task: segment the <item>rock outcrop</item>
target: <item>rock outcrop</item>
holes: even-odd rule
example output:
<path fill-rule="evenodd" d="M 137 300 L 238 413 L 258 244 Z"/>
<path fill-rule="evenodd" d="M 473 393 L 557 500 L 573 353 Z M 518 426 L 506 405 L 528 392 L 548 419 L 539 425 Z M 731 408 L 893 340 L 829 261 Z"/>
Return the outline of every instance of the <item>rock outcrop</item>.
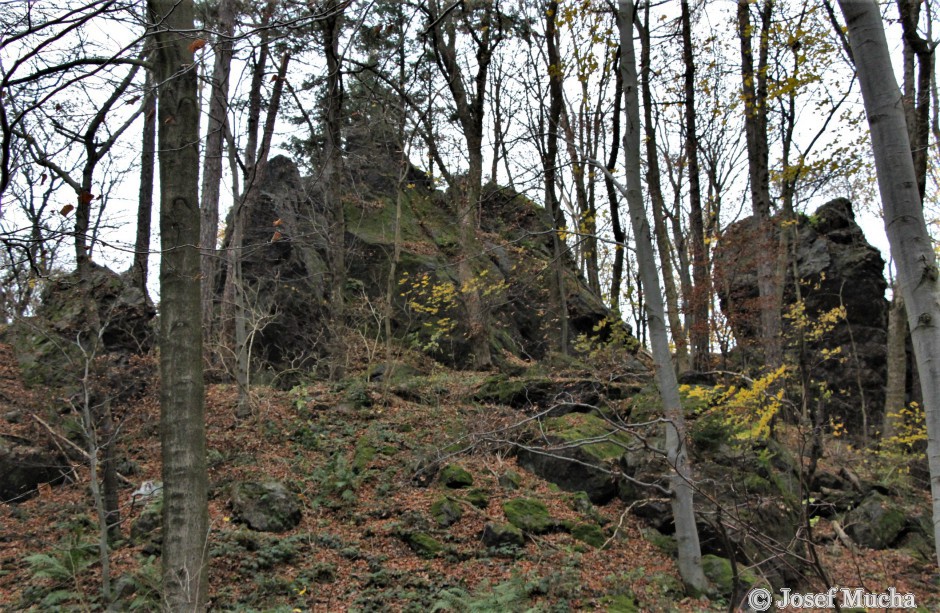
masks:
<path fill-rule="evenodd" d="M 127 276 L 116 273 L 105 267 L 92 263 L 84 278 L 76 272 L 51 279 L 43 292 L 41 302 L 34 316 L 14 323 L 5 335 L 11 341 L 25 381 L 28 385 L 42 385 L 60 389 L 74 387 L 83 376 L 87 360 L 100 358 L 108 354 L 123 357 L 145 353 L 155 344 L 156 336 L 153 322 L 157 310 L 146 294 L 129 282 Z"/>
<path fill-rule="evenodd" d="M 796 256 L 788 258 L 784 308 L 799 316 L 793 306 L 802 301 L 808 328 L 803 338 L 810 353 L 813 379 L 825 382 L 832 394 L 827 401 L 827 414 L 846 425 L 852 434 L 861 434 L 865 421 L 871 432 L 883 413 L 887 355 L 886 340 L 888 305 L 885 296 L 884 262 L 879 251 L 869 244 L 856 222 L 850 201 L 840 197 L 825 204 L 810 216 L 800 216 L 796 229 L 796 242 L 790 252 Z M 759 360 L 759 302 L 756 271 L 758 258 L 768 255 L 753 248 L 756 222 L 752 216 L 731 225 L 723 234 L 715 255 L 715 283 L 722 309 L 730 323 L 738 345 L 749 359 Z M 844 308 L 844 317 L 836 317 L 826 325 L 824 318 L 838 308 Z M 800 339 L 793 337 L 785 340 L 794 352 Z M 784 326 L 796 331 L 798 325 Z"/>
<path fill-rule="evenodd" d="M 252 317 L 265 320 L 253 339 L 253 351 L 261 366 L 275 372 L 313 367 L 327 347 L 329 294 L 326 231 L 328 219 L 315 178 L 303 179 L 293 161 L 280 155 L 270 160 L 256 201 L 244 210 L 244 242 L 235 248 L 242 254 L 242 297 Z M 557 345 L 558 321 L 550 316 L 554 304 L 550 221 L 542 208 L 512 190 L 488 186 L 483 193 L 480 240 L 482 251 L 472 264 L 490 317 L 487 326 L 494 355 L 539 359 Z M 447 195 L 434 189 L 423 173 L 411 166 L 400 203 L 400 256 L 392 283 L 392 334 L 448 366 L 464 367 L 473 363 L 463 296 L 457 276 L 458 241 L 456 213 Z M 376 331 L 384 317 L 390 265 L 395 249 L 396 198 L 393 185 L 381 180 L 380 173 L 351 169 L 344 196 L 346 224 L 347 324 L 354 329 Z M 566 286 L 572 335 L 593 334 L 596 325 L 611 314 L 599 297 L 592 295 L 570 261 L 566 267 Z"/>

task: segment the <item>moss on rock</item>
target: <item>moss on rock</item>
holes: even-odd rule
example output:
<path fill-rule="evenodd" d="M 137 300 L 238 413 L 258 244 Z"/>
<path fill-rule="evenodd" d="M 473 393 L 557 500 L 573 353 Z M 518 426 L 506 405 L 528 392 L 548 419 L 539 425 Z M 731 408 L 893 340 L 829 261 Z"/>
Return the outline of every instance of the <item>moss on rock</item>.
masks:
<path fill-rule="evenodd" d="M 596 548 L 602 548 L 607 539 L 600 527 L 592 523 L 581 523 L 571 527 L 571 535 L 576 539 Z"/>
<path fill-rule="evenodd" d="M 461 519 L 463 515 L 463 510 L 458 502 L 443 495 L 433 503 L 430 509 L 431 515 L 439 526 L 443 527 L 447 527 L 455 523 Z"/>
<path fill-rule="evenodd" d="M 515 498 L 503 503 L 503 510 L 507 519 L 511 524 L 524 531 L 535 534 L 542 534 L 550 531 L 556 527 L 557 523 L 550 517 L 547 507 L 540 501 L 527 498 Z"/>
<path fill-rule="evenodd" d="M 473 483 L 473 478 L 470 473 L 458 465 L 451 464 L 446 466 L 441 470 L 439 478 L 441 482 L 447 487 L 453 489 L 457 489 L 471 486 Z"/>

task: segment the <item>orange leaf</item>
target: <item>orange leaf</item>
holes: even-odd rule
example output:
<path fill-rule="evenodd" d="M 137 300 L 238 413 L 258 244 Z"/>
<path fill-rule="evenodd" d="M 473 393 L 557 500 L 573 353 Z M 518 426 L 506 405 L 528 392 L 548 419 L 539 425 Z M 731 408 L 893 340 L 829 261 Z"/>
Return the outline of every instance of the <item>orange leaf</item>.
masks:
<path fill-rule="evenodd" d="M 81 204 L 87 204 L 92 202 L 96 197 L 89 192 L 83 191 L 79 197 Z"/>
<path fill-rule="evenodd" d="M 275 227 L 278 227 L 283 225 L 283 221 L 280 219 L 278 219 L 274 221 L 273 224 Z"/>
<path fill-rule="evenodd" d="M 271 242 L 275 242 L 282 238 L 283 236 L 280 231 L 275 231 L 275 232 L 271 240 Z"/>
<path fill-rule="evenodd" d="M 66 204 L 60 211 L 61 216 L 67 216 L 74 208 L 74 206 L 70 204 Z"/>
<path fill-rule="evenodd" d="M 206 45 L 207 41 L 204 39 L 199 38 L 194 40 L 189 46 L 190 52 L 194 53 L 198 50 L 202 48 Z"/>

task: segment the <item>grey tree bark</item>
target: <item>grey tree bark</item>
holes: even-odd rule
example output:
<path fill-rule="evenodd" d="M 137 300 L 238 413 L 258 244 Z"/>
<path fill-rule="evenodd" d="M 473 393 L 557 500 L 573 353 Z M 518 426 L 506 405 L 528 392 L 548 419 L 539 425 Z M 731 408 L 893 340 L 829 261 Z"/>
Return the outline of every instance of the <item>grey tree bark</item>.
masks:
<path fill-rule="evenodd" d="M 197 75 L 189 33 L 194 31 L 193 0 L 148 0 L 148 11 L 155 33 L 155 71 L 159 89 L 158 99 L 161 251 L 160 281 L 161 293 L 160 342 L 162 475 L 164 484 L 162 565 L 164 610 L 170 611 L 203 611 L 206 607 L 208 578 L 208 513 L 201 319 L 198 186 L 199 154 Z"/>
<path fill-rule="evenodd" d="M 131 275 L 132 283 L 147 295 L 147 289 L 153 198 L 154 177 L 156 150 L 156 98 L 152 71 L 148 70 L 146 76 L 143 111 L 144 119 L 142 133 L 141 165 L 134 258 Z"/>
<path fill-rule="evenodd" d="M 905 304 L 923 396 L 928 436 L 927 454 L 930 474 L 936 554 L 940 562 L 940 303 L 937 298 L 940 285 L 936 256 L 924 217 L 900 90 L 895 77 L 878 4 L 875 0 L 838 0 L 845 19 L 869 125 L 887 235 L 897 268 L 898 281 Z"/>
<path fill-rule="evenodd" d="M 214 280 L 218 266 L 216 245 L 218 238 L 220 189 L 223 165 L 223 149 L 228 109 L 229 76 L 233 51 L 231 38 L 234 31 L 235 13 L 234 0 L 220 0 L 216 19 L 218 37 L 215 44 L 215 56 L 208 112 L 208 126 L 203 164 L 201 212 L 202 275 L 203 333 L 206 339 L 210 339 L 213 319 L 212 298 L 214 290 Z"/>
<path fill-rule="evenodd" d="M 882 437 L 887 439 L 896 435 L 900 416 L 906 404 L 907 353 L 906 349 L 907 331 L 904 305 L 900 290 L 896 284 L 893 289 L 894 294 L 889 311 L 887 337 L 887 379 L 885 389 L 885 402 L 882 433 Z"/>
<path fill-rule="evenodd" d="M 672 494 L 672 506 L 678 546 L 678 559 L 680 574 L 687 587 L 694 591 L 703 591 L 708 584 L 702 569 L 701 552 L 694 512 L 691 468 L 686 449 L 686 430 L 676 374 L 672 364 L 665 321 L 665 311 L 661 294 L 650 228 L 644 207 L 641 186 L 640 125 L 638 86 L 633 35 L 634 3 L 630 0 L 620 0 L 618 20 L 621 50 L 621 70 L 623 74 L 625 118 L 625 130 L 623 141 L 627 186 L 625 192 L 634 231 L 638 264 L 645 292 L 651 347 L 656 366 L 656 377 L 663 403 L 666 421 L 666 443 L 668 460 L 673 470 L 670 482 Z"/>

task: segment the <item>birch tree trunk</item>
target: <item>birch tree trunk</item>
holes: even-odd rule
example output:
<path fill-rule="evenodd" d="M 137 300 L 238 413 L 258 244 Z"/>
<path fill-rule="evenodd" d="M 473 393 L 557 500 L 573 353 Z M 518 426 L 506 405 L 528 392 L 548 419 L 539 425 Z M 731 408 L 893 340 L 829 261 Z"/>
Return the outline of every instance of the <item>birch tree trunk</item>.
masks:
<path fill-rule="evenodd" d="M 656 376 L 667 420 L 666 431 L 666 443 L 668 460 L 673 469 L 671 479 L 672 505 L 678 548 L 679 573 L 687 587 L 694 591 L 703 591 L 707 585 L 701 562 L 701 553 L 694 512 L 691 468 L 686 449 L 686 433 L 676 374 L 671 361 L 662 295 L 660 289 L 650 229 L 645 210 L 641 189 L 640 122 L 638 86 L 633 36 L 634 3 L 630 0 L 620 0 L 618 25 L 620 36 L 626 126 L 623 141 L 627 186 L 625 192 L 635 236 L 638 264 L 645 292 L 651 347 L 656 366 Z"/>
<path fill-rule="evenodd" d="M 164 490 L 163 519 L 163 606 L 166 611 L 203 611 L 206 607 L 208 579 L 208 531 L 207 480 L 202 352 L 198 189 L 199 153 L 197 77 L 190 37 L 194 31 L 193 0 L 148 0 L 148 8 L 155 31 L 155 69 L 159 90 L 158 98 L 161 253 L 160 275 L 161 299 L 160 311 L 161 439 Z"/>
<path fill-rule="evenodd" d="M 900 91 L 895 77 L 878 4 L 873 0 L 838 0 L 845 19 L 869 125 L 886 229 L 906 309 L 923 396 L 928 436 L 928 459 L 933 507 L 934 536 L 937 556 L 940 561 L 940 326 L 940 310 L 937 260 L 924 218 Z"/>

